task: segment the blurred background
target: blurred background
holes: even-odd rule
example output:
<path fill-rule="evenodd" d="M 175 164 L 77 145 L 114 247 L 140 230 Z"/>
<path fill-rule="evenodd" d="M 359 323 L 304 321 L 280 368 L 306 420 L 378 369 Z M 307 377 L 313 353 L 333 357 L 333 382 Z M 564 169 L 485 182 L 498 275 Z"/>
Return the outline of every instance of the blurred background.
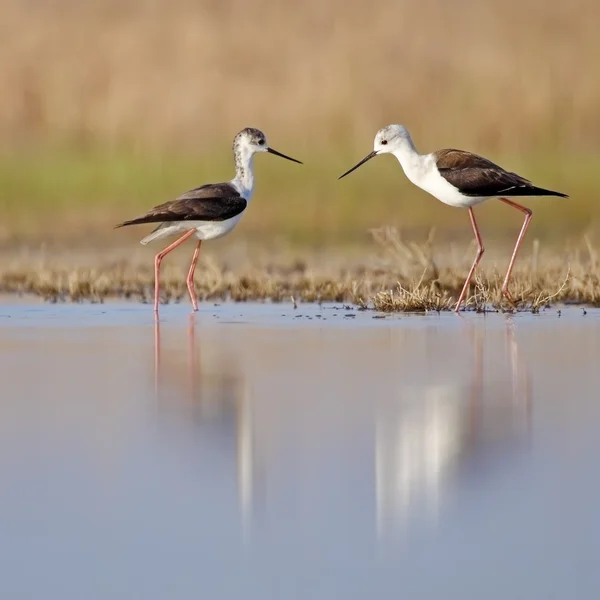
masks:
<path fill-rule="evenodd" d="M 247 125 L 265 130 L 272 147 L 306 162 L 304 168 L 266 155 L 256 158 L 257 186 L 253 205 L 231 239 L 263 243 L 276 239 L 299 245 L 358 244 L 369 241 L 368 228 L 391 225 L 420 240 L 435 226 L 439 238 L 472 239 L 466 213 L 443 205 L 410 184 L 393 157 L 383 157 L 338 183 L 337 177 L 370 151 L 378 128 L 395 121 L 407 125 L 420 152 L 453 146 L 482 154 L 544 186 L 571 194 L 570 200 L 543 198 L 527 203 L 535 210 L 530 237 L 556 243 L 596 233 L 600 211 L 600 152 L 599 5 L 597 0 L 477 0 L 379 0 L 373 4 L 351 0 L 252 0 L 2 0 L 0 10 L 0 245 L 72 244 L 129 245 L 146 233 L 143 228 L 113 232 L 112 225 L 200 184 L 232 177 L 231 141 Z M 522 217 L 499 202 L 477 209 L 486 238 L 515 237 Z"/>

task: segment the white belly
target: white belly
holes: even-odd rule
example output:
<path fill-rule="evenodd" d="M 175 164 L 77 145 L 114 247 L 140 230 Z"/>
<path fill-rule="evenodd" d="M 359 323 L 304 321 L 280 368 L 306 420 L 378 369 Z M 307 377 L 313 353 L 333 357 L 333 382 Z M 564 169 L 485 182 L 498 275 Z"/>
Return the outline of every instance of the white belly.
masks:
<path fill-rule="evenodd" d="M 241 218 L 242 214 L 240 214 L 232 218 L 222 221 L 198 222 L 186 222 L 187 229 L 196 228 L 196 237 L 201 240 L 208 240 L 220 238 L 233 230 Z"/>
<path fill-rule="evenodd" d="M 420 178 L 418 182 L 413 182 L 418 186 L 442 202 L 450 206 L 466 208 L 474 206 L 488 199 L 488 197 L 475 197 L 465 196 L 441 176 L 438 171 L 432 169 L 424 176 Z"/>
<path fill-rule="evenodd" d="M 240 219 L 243 213 L 232 218 L 222 221 L 183 221 L 166 223 L 162 226 L 141 240 L 141 244 L 146 244 L 152 241 L 165 238 L 177 234 L 182 234 L 188 231 L 195 229 L 195 237 L 201 240 L 210 240 L 219 238 L 230 232 L 236 225 Z"/>

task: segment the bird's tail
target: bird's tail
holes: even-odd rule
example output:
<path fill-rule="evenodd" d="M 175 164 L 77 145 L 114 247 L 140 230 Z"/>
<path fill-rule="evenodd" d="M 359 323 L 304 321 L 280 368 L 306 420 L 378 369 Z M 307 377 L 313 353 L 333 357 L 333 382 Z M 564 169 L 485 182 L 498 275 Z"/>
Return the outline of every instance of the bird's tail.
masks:
<path fill-rule="evenodd" d="M 144 217 L 140 217 L 134 219 L 125 221 L 114 226 L 115 229 L 127 226 L 141 224 L 148 222 L 146 218 Z"/>
<path fill-rule="evenodd" d="M 530 188 L 525 188 L 528 190 L 522 195 L 535 196 L 553 196 L 565 198 L 569 197 L 568 195 L 563 193 L 533 186 Z"/>
<path fill-rule="evenodd" d="M 143 238 L 140 242 L 141 244 L 145 245 L 152 241 L 165 235 L 163 231 L 165 224 L 161 222 L 150 234 Z M 147 223 L 147 220 L 143 217 L 134 219 L 125 221 L 116 225 L 115 225 L 114 229 L 119 228 L 127 226 Z"/>

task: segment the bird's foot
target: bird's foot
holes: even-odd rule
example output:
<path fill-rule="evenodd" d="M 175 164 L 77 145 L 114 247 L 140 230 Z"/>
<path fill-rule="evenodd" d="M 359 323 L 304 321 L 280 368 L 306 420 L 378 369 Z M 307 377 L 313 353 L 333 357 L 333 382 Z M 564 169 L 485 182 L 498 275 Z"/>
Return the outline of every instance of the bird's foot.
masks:
<path fill-rule="evenodd" d="M 512 295 L 508 290 L 507 288 L 501 288 L 501 293 L 504 298 L 508 303 L 509 304 L 511 309 L 514 310 L 517 308 L 517 303 L 513 296 Z"/>

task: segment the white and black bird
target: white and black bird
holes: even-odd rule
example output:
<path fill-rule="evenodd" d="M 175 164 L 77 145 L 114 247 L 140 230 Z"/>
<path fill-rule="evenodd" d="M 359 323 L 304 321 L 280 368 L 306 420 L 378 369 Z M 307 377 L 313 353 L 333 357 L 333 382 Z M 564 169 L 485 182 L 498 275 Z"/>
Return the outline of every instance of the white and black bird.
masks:
<path fill-rule="evenodd" d="M 254 190 L 253 156 L 258 152 L 267 152 L 297 163 L 302 163 L 269 147 L 264 133 L 254 128 L 245 128 L 236 135 L 233 142 L 233 149 L 236 173 L 234 178 L 227 182 L 204 185 L 189 191 L 173 200 L 166 202 L 155 207 L 142 216 L 121 223 L 115 227 L 152 223 L 160 224 L 152 232 L 141 240 L 142 245 L 178 233 L 185 232 L 182 236 L 155 256 L 155 288 L 154 311 L 158 313 L 159 295 L 159 278 L 160 264 L 164 256 L 195 234 L 198 240 L 186 281 L 193 309 L 198 310 L 196 293 L 194 287 L 194 274 L 200 251 L 202 241 L 216 239 L 229 233 L 236 225 L 247 208 Z"/>
<path fill-rule="evenodd" d="M 513 197 L 553 196 L 568 197 L 566 194 L 534 186 L 530 181 L 514 173 L 507 171 L 485 158 L 469 152 L 455 149 L 443 149 L 427 154 L 420 154 L 416 149 L 409 133 L 403 125 L 393 124 L 379 130 L 375 137 L 373 151 L 339 178 L 344 177 L 369 160 L 380 154 L 391 153 L 398 159 L 406 175 L 411 182 L 447 205 L 464 208 L 468 208 L 472 226 L 478 246 L 478 250 L 454 310 L 458 311 L 465 297 L 474 271 L 484 252 L 484 248 L 473 212 L 473 206 L 492 198 L 497 198 L 522 212 L 526 215 L 512 255 L 502 287 L 502 294 L 508 299 L 512 301 L 508 288 L 508 283 L 518 251 L 532 216 L 532 210 L 509 199 Z"/>

